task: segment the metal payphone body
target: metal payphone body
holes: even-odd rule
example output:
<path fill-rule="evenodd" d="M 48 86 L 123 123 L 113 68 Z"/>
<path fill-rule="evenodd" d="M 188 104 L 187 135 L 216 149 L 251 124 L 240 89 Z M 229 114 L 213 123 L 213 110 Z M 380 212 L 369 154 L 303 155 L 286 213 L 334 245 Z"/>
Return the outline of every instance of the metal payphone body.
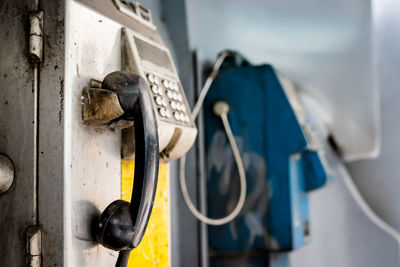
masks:
<path fill-rule="evenodd" d="M 114 266 L 118 254 L 97 244 L 92 233 L 92 225 L 109 202 L 121 198 L 121 145 L 124 158 L 132 158 L 133 147 L 124 146 L 125 139 L 130 133 L 128 128 L 123 135 L 120 128 L 92 127 L 82 122 L 82 88 L 90 86 L 91 79 L 100 81 L 111 72 L 127 69 L 144 76 L 150 84 L 162 89 L 152 91 L 153 104 L 158 117 L 161 156 L 166 160 L 177 158 L 188 150 L 194 141 L 197 131 L 194 126 L 185 97 L 169 52 L 151 20 L 136 18 L 118 8 L 119 1 L 38 1 L 20 1 L 16 4 L 8 0 L 1 3 L 0 29 L 10 38 L 0 43 L 2 59 L 0 66 L 1 81 L 0 108 L 0 152 L 9 155 L 15 166 L 15 181 L 9 191 L 0 196 L 0 266 L 23 266 L 27 260 L 27 248 L 32 242 L 26 230 L 34 226 L 42 236 L 37 244 L 41 249 L 33 252 L 33 257 L 41 258 L 41 266 Z M 43 11 L 43 61 L 33 64 L 26 52 L 27 33 L 26 28 L 31 13 Z M 143 40 L 165 52 L 171 68 L 158 69 L 160 80 L 159 85 L 149 71 L 156 69 L 159 62 L 153 62 L 142 57 L 139 61 L 133 45 L 138 48 Z"/>

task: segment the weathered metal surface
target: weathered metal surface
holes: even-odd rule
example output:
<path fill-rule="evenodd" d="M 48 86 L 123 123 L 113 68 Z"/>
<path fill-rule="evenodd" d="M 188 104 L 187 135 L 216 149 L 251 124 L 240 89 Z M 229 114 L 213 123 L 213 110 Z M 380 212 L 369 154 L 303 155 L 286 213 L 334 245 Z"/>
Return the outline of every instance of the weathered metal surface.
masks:
<path fill-rule="evenodd" d="M 88 124 L 95 125 L 100 125 L 108 123 L 124 114 L 124 111 L 121 106 L 119 102 L 118 97 L 116 93 L 109 90 L 88 88 L 84 88 L 82 92 L 82 118 L 83 122 Z"/>
<path fill-rule="evenodd" d="M 34 223 L 33 190 L 34 190 L 33 179 L 33 116 L 34 112 L 32 86 L 33 74 L 27 53 L 28 49 L 29 23 L 29 14 L 34 8 L 34 2 L 29 0 L 23 1 L 4 0 L 0 2 L 0 31 L 3 37 L 0 46 L 0 152 L 5 154 L 13 161 L 15 168 L 15 178 L 14 183 L 8 192 L 0 196 L 0 266 L 25 266 L 25 231 L 28 226 Z"/>
<path fill-rule="evenodd" d="M 82 121 L 81 98 L 82 88 L 90 85 L 91 79 L 101 80 L 108 74 L 121 68 L 120 41 L 120 31 L 121 25 L 74 1 L 66 1 L 65 30 L 65 69 L 63 97 L 63 120 L 61 124 L 64 137 L 62 158 L 64 174 L 63 175 L 63 222 L 62 222 L 65 239 L 62 245 L 63 251 L 57 251 L 57 255 L 64 256 L 64 266 L 114 266 L 117 258 L 117 253 L 103 247 L 96 242 L 92 234 L 92 221 L 97 220 L 101 211 L 113 201 L 120 198 L 120 186 L 121 164 L 120 154 L 121 142 L 121 131 L 117 130 L 85 126 Z M 60 109 L 60 105 L 54 104 L 53 110 Z M 44 262 L 46 252 L 43 250 Z"/>
<path fill-rule="evenodd" d="M 44 36 L 44 62 L 40 64 L 39 91 L 39 101 L 38 157 L 38 218 L 42 231 L 42 266 L 68 266 L 67 250 L 63 248 L 70 238 L 65 230 L 68 220 L 65 210 L 66 196 L 64 189 L 71 179 L 64 174 L 68 167 L 64 163 L 65 143 L 70 144 L 73 140 L 66 140 L 64 132 L 65 114 L 65 86 L 64 69 L 65 59 L 65 11 L 66 1 L 62 0 L 54 1 L 40 1 L 40 7 L 43 11 L 44 16 L 43 20 L 45 26 L 43 30 Z"/>
<path fill-rule="evenodd" d="M 14 166 L 12 162 L 7 156 L 3 155 L 0 154 L 0 194 L 7 192 L 11 186 L 14 180 Z"/>

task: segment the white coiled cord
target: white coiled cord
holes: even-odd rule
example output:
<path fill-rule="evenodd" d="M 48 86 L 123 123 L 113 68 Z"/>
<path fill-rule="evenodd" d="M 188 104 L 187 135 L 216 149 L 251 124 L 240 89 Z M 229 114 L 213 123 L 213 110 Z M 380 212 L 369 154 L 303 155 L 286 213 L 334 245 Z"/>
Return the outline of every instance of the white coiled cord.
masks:
<path fill-rule="evenodd" d="M 218 101 L 213 108 L 215 114 L 221 118 L 223 125 L 233 152 L 234 158 L 236 162 L 239 174 L 241 190 L 237 204 L 230 214 L 222 218 L 216 219 L 210 218 L 199 212 L 191 200 L 187 188 L 185 176 L 185 164 L 186 156 L 181 157 L 179 166 L 180 186 L 185 203 L 193 215 L 199 220 L 210 225 L 222 225 L 230 222 L 237 217 L 244 205 L 246 196 L 246 188 L 247 186 L 244 166 L 236 143 L 231 129 L 227 115 L 229 111 L 229 104 L 223 101 Z M 223 52 L 218 58 L 211 73 L 207 79 L 201 91 L 192 113 L 193 120 L 195 120 L 211 85 L 218 72 L 221 65 L 227 56 L 232 54 L 229 52 Z"/>

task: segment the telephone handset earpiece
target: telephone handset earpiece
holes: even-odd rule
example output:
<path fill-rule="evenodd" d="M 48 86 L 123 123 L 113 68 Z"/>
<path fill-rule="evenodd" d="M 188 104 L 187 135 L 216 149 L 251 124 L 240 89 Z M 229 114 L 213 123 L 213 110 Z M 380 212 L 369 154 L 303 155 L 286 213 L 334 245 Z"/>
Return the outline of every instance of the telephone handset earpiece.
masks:
<path fill-rule="evenodd" d="M 129 256 L 129 251 L 138 246 L 144 234 L 152 209 L 157 185 L 159 161 L 159 148 L 157 122 L 152 103 L 152 101 L 148 86 L 145 80 L 140 76 L 128 71 L 117 71 L 106 76 L 102 84 L 102 89 L 110 90 L 116 93 L 118 97 L 119 103 L 125 113 L 116 120 L 122 119 L 134 121 L 135 139 L 135 161 L 134 180 L 131 203 L 121 200 L 117 200 L 111 203 L 102 213 L 98 222 L 98 227 L 96 234 L 97 241 L 105 247 L 118 251 L 122 251 Z"/>

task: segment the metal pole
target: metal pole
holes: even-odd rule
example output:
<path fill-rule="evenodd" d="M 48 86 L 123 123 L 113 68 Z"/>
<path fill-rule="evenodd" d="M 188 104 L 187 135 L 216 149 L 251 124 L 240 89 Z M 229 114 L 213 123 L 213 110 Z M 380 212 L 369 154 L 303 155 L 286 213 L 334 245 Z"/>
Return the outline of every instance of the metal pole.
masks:
<path fill-rule="evenodd" d="M 198 164 L 197 167 L 198 183 L 197 185 L 198 189 L 198 193 L 199 209 L 202 214 L 207 214 L 207 183 L 206 176 L 205 151 L 204 122 L 204 118 L 203 111 L 199 109 L 197 123 L 198 130 L 197 153 Z M 200 227 L 199 231 L 200 247 L 200 263 L 202 267 L 209 267 L 208 242 L 208 230 L 207 225 L 203 222 L 199 221 Z M 195 90 L 197 95 L 199 95 L 202 88 L 202 79 L 200 62 L 198 60 L 197 54 L 195 51 L 193 54 L 193 61 L 195 81 Z"/>

